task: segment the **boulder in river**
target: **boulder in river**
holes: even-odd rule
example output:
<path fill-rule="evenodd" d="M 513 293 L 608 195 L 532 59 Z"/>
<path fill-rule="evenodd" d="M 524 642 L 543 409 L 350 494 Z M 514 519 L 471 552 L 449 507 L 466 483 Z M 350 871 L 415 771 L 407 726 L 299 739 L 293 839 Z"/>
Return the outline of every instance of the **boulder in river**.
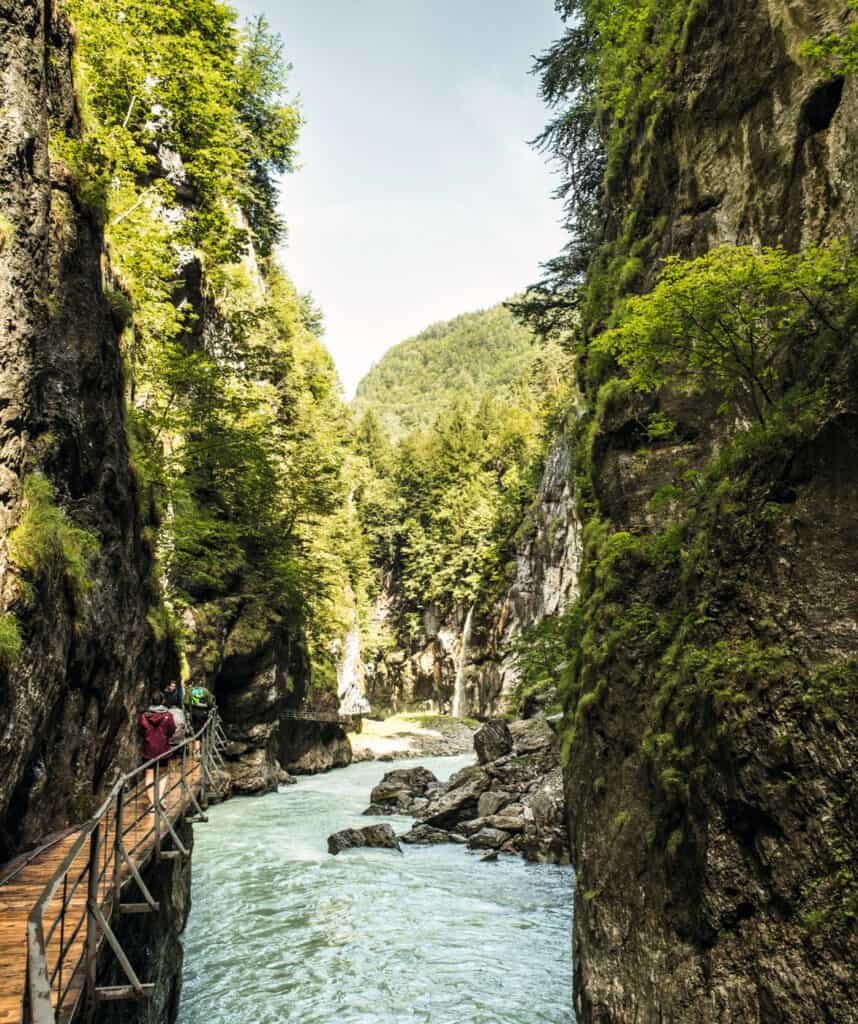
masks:
<path fill-rule="evenodd" d="M 523 815 L 518 816 L 506 814 L 490 815 L 484 819 L 486 824 L 490 827 L 500 829 L 507 832 L 522 832 L 525 830 L 526 822 Z"/>
<path fill-rule="evenodd" d="M 496 814 L 510 802 L 513 798 L 508 794 L 489 790 L 480 796 L 478 804 L 478 817 L 485 817 Z"/>
<path fill-rule="evenodd" d="M 506 719 L 500 718 L 494 718 L 486 721 L 477 731 L 474 735 L 474 746 L 480 764 L 486 764 L 504 756 L 513 750 L 513 738 Z"/>
<path fill-rule="evenodd" d="M 409 844 L 433 844 L 446 843 L 451 841 L 451 837 L 449 833 L 443 830 L 435 828 L 425 824 L 417 824 L 410 831 L 398 837 L 403 842 Z"/>
<path fill-rule="evenodd" d="M 415 802 L 424 800 L 427 793 L 440 787 L 439 781 L 433 773 L 424 767 L 415 767 L 395 770 L 386 773 L 380 782 L 371 792 L 371 807 L 364 813 L 381 814 L 409 814 L 420 807 L 415 807 Z"/>
<path fill-rule="evenodd" d="M 363 847 L 369 847 L 401 850 L 398 839 L 391 826 L 387 824 L 376 824 L 357 829 L 345 829 L 328 836 L 328 850 L 330 854 L 336 855 L 344 850 Z"/>
<path fill-rule="evenodd" d="M 490 827 L 484 827 L 469 839 L 467 845 L 469 849 L 498 849 L 504 845 L 510 838 L 510 834 L 499 829 Z"/>
<path fill-rule="evenodd" d="M 451 779 L 447 790 L 431 801 L 428 807 L 419 815 L 425 823 L 437 828 L 449 829 L 461 822 L 476 818 L 479 798 L 490 786 L 490 778 L 479 766 L 472 766 L 457 773 Z"/>
<path fill-rule="evenodd" d="M 557 863 L 568 863 L 569 858 L 565 816 L 565 802 L 562 770 L 558 767 L 544 777 L 527 799 L 525 816 L 531 819 L 533 825 L 525 830 L 522 851 L 527 860 Z"/>

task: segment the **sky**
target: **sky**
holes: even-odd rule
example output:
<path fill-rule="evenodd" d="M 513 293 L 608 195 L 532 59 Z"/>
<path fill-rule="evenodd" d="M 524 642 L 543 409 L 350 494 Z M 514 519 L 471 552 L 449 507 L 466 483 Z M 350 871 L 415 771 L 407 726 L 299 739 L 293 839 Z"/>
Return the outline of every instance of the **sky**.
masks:
<path fill-rule="evenodd" d="M 551 0 L 240 0 L 234 4 L 244 18 L 263 13 L 285 42 L 285 54 L 291 63 L 290 92 L 298 95 L 304 121 L 299 146 L 300 171 L 284 178 L 281 205 L 289 228 L 283 263 L 300 291 L 310 290 L 325 315 L 325 342 L 334 357 L 348 396 L 386 349 L 432 323 L 500 302 L 539 278 L 539 264 L 555 255 L 563 245 L 559 203 L 550 197 L 557 182 L 541 156 L 526 144 L 547 122 L 536 78 L 529 73 L 533 58 L 561 33 Z"/>

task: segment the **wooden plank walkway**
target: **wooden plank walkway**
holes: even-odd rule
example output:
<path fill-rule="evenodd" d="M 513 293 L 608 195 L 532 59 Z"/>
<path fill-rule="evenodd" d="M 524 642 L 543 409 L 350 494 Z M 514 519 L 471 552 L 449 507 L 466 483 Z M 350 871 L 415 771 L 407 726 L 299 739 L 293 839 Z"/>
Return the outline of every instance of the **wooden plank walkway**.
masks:
<path fill-rule="evenodd" d="M 80 830 L 74 829 L 36 851 L 0 868 L 0 1024 L 22 1024 L 27 970 L 27 923 L 29 915 L 79 838 Z M 67 989 L 58 1016 L 62 1022 L 72 1017 L 85 980 L 84 963 L 88 866 L 90 850 L 88 841 L 82 846 L 65 878 L 66 913 L 48 936 L 64 904 L 64 886 L 60 885 L 43 916 L 47 947 L 49 972 L 59 965 L 61 947 L 65 949 L 65 955 L 52 989 L 53 1006 L 57 1010 L 58 994 Z M 126 849 L 140 869 L 150 859 L 155 849 L 155 812 L 147 813 L 148 797 L 142 782 L 124 799 L 123 830 Z M 98 858 L 104 874 L 99 884 L 99 903 L 109 921 L 113 910 L 113 865 L 115 829 L 115 809 L 111 808 L 102 819 L 102 842 Z M 165 814 L 174 825 L 192 805 L 182 786 L 176 785 L 182 769 L 177 761 L 172 770 L 163 775 L 161 785 Z M 187 783 L 196 796 L 202 775 L 199 761 L 187 765 Z M 132 878 L 128 867 L 122 862 L 119 875 L 123 886 Z M 72 896 L 71 892 L 77 879 L 81 882 Z"/>

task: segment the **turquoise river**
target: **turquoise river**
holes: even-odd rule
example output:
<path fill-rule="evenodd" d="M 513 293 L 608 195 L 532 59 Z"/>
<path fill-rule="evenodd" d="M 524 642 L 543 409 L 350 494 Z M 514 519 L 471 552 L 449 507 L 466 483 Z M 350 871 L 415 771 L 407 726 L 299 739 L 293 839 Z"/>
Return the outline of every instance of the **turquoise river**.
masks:
<path fill-rule="evenodd" d="M 383 819 L 362 817 L 371 789 L 387 769 L 424 764 L 442 780 L 474 759 L 470 756 L 388 763 L 366 762 L 322 776 L 309 777 L 264 797 L 233 800 L 210 810 L 210 825 L 195 827 L 193 908 L 185 938 L 186 954 L 179 1024 L 570 1024 L 572 1020 L 571 940 L 573 875 L 570 868 L 529 864 L 508 856 L 488 864 L 459 845 L 406 848 L 403 855 L 387 850 L 350 850 L 336 857 L 328 855 L 325 842 L 330 832 Z M 399 833 L 408 830 L 410 818 L 387 818 Z"/>

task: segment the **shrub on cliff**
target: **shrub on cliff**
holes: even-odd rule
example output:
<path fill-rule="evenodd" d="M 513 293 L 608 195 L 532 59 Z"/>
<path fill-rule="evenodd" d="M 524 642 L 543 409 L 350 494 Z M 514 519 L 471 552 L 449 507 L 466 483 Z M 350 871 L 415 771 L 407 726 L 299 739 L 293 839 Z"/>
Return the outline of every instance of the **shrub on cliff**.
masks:
<path fill-rule="evenodd" d="M 713 390 L 764 425 L 785 387 L 800 383 L 806 387 L 819 383 L 813 370 L 823 364 L 831 345 L 841 346 L 853 336 L 858 305 L 858 262 L 843 243 L 792 254 L 780 249 L 723 245 L 694 260 L 668 259 L 653 291 L 627 300 L 619 312 L 619 326 L 600 335 L 592 345 L 593 350 L 614 355 L 637 389 L 653 392 L 667 383 L 698 391 Z"/>
<path fill-rule="evenodd" d="M 30 582 L 35 582 L 42 578 L 51 581 L 63 580 L 75 605 L 79 606 L 90 584 L 87 572 L 88 561 L 98 548 L 98 540 L 92 533 L 74 525 L 63 510 L 55 504 L 53 487 L 44 475 L 37 472 L 26 477 L 24 485 L 25 512 L 17 527 L 10 533 L 8 543 L 11 560 Z"/>
<path fill-rule="evenodd" d="M 823 74 L 832 78 L 839 75 L 853 75 L 858 72 L 858 21 L 853 21 L 843 33 L 830 33 L 812 40 L 801 48 L 801 54 L 818 65 Z M 853 12 L 858 12 L 858 0 L 847 0 L 846 7 Z"/>

